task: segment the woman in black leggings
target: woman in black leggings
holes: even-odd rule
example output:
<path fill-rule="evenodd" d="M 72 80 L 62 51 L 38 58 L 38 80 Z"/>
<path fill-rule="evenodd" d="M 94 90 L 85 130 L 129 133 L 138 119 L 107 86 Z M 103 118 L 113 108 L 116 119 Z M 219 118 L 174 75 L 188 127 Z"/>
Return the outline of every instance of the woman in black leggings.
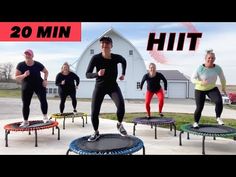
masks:
<path fill-rule="evenodd" d="M 15 79 L 18 81 L 22 82 L 21 92 L 22 94 L 23 109 L 22 109 L 24 121 L 21 123 L 20 127 L 27 127 L 29 124 L 28 119 L 30 111 L 30 105 L 33 94 L 35 92 L 39 99 L 41 105 L 41 109 L 44 117 L 43 120 L 44 122 L 48 122 L 49 120 L 47 116 L 48 106 L 46 98 L 46 91 L 48 72 L 46 68 L 39 62 L 33 60 L 34 55 L 32 50 L 29 49 L 24 52 L 25 57 L 25 61 L 18 63 L 17 67 L 16 68 Z M 43 72 L 44 74 L 44 79 L 42 79 L 40 73 Z"/>
<path fill-rule="evenodd" d="M 195 93 L 196 109 L 194 113 L 194 120 L 193 127 L 198 129 L 199 125 L 198 124 L 200 120 L 202 111 L 204 107 L 205 99 L 206 95 L 215 103 L 215 107 L 216 119 L 219 125 L 224 125 L 224 123 L 222 119 L 221 118 L 221 114 L 223 110 L 222 96 L 219 90 L 216 86 L 217 77 L 219 77 L 221 82 L 222 87 L 222 91 L 225 95 L 226 93 L 226 80 L 222 69 L 219 65 L 215 64 L 214 65 L 215 59 L 215 54 L 212 50 L 208 50 L 205 56 L 205 63 L 199 66 L 192 76 L 192 81 L 195 85 Z"/>
<path fill-rule="evenodd" d="M 100 40 L 100 44 L 102 52 L 98 54 L 93 56 L 88 66 L 86 73 L 86 78 L 96 78 L 96 82 L 92 97 L 92 101 L 91 110 L 92 110 L 91 115 L 92 122 L 95 133 L 89 137 L 88 141 L 96 141 L 100 137 L 98 129 L 99 123 L 99 116 L 101 105 L 103 101 L 105 95 L 108 94 L 114 102 L 117 108 L 117 116 L 118 120 L 117 127 L 121 135 L 128 135 L 122 124 L 123 119 L 125 112 L 125 106 L 123 97 L 120 89 L 116 81 L 118 73 L 117 65 L 120 63 L 122 64 L 122 74 L 119 78 L 120 80 L 124 80 L 125 73 L 126 69 L 126 60 L 120 55 L 115 54 L 111 53 L 112 43 L 112 39 L 107 36 L 103 36 Z M 94 67 L 96 67 L 96 73 L 93 73 Z"/>
<path fill-rule="evenodd" d="M 58 87 L 59 95 L 61 100 L 60 105 L 60 113 L 63 113 L 67 96 L 70 96 L 72 101 L 73 111 L 75 113 L 77 112 L 76 108 L 77 106 L 76 93 L 76 89 L 77 89 L 80 82 L 80 78 L 74 73 L 70 71 L 70 68 L 68 63 L 67 62 L 62 65 L 61 72 L 57 74 L 56 79 L 56 84 Z M 75 86 L 75 82 L 76 80 L 76 84 Z"/>

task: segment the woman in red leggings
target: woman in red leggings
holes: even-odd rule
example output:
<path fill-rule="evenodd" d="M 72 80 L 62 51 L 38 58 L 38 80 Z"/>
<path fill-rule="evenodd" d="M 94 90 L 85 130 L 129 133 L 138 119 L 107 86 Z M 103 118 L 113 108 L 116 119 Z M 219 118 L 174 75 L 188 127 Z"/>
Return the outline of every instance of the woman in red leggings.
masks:
<path fill-rule="evenodd" d="M 167 81 L 165 77 L 160 73 L 156 71 L 156 66 L 154 63 L 150 63 L 149 65 L 149 69 L 148 73 L 144 75 L 142 80 L 141 83 L 141 90 L 142 90 L 144 82 L 147 81 L 147 89 L 145 101 L 146 108 L 147 114 L 147 118 L 149 118 L 151 117 L 150 108 L 150 103 L 153 96 L 155 94 L 157 95 L 159 103 L 159 114 L 162 118 L 164 115 L 162 114 L 162 110 L 164 103 L 164 93 L 160 83 L 161 79 L 164 83 L 164 89 L 166 93 L 167 87 Z"/>

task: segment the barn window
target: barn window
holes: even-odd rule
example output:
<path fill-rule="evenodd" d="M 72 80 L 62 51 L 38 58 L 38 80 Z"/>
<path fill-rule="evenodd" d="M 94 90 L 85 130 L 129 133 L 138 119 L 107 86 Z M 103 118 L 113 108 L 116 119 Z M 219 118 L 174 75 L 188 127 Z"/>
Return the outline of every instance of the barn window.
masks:
<path fill-rule="evenodd" d="M 57 94 L 57 88 L 54 88 L 53 91 L 54 94 Z"/>
<path fill-rule="evenodd" d="M 52 88 L 49 88 L 49 94 L 52 94 Z"/>
<path fill-rule="evenodd" d="M 129 50 L 129 55 L 133 55 L 133 50 Z"/>
<path fill-rule="evenodd" d="M 135 88 L 139 90 L 141 86 L 141 83 L 139 82 L 137 82 L 136 86 L 137 87 Z"/>
<path fill-rule="evenodd" d="M 94 49 L 90 49 L 90 54 L 94 54 Z"/>
<path fill-rule="evenodd" d="M 46 88 L 46 93 L 48 93 L 48 88 Z"/>

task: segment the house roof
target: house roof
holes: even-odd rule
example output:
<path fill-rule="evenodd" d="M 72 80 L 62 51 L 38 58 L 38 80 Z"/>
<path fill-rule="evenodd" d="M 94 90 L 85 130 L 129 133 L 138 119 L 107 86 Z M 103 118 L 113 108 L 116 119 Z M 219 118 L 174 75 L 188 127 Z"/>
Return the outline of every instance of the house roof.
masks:
<path fill-rule="evenodd" d="M 177 70 L 157 70 L 157 72 L 159 72 L 163 74 L 167 80 L 189 80 L 189 79 L 185 77 L 183 73 L 182 73 Z"/>

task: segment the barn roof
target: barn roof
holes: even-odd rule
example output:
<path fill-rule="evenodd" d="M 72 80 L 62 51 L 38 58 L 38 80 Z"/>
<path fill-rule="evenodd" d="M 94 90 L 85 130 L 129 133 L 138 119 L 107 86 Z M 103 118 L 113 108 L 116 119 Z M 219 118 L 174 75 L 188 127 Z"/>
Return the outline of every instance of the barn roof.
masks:
<path fill-rule="evenodd" d="M 158 70 L 158 72 L 162 73 L 165 77 L 167 80 L 190 80 L 184 76 L 184 74 L 177 70 Z"/>

